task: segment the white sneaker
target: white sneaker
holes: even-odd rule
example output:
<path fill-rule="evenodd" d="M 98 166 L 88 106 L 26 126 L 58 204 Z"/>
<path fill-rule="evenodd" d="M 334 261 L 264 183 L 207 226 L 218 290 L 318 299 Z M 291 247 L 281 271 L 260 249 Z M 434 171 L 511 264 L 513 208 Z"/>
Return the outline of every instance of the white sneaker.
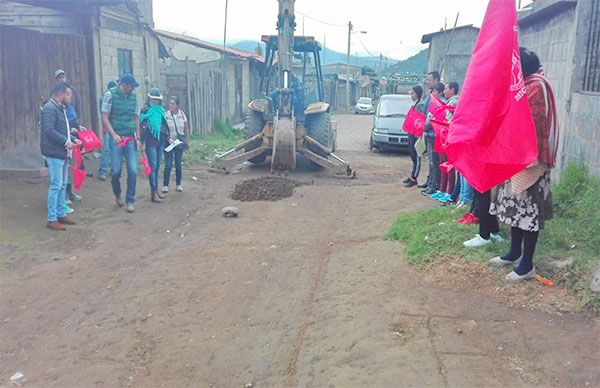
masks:
<path fill-rule="evenodd" d="M 499 256 L 492 258 L 489 262 L 492 267 L 497 267 L 497 268 L 501 267 L 510 266 L 512 265 L 515 266 L 519 265 L 521 261 L 521 257 L 513 261 L 501 259 L 503 258 Z"/>
<path fill-rule="evenodd" d="M 500 242 L 504 241 L 504 238 L 499 234 L 490 233 L 490 238 L 491 240 L 496 242 Z"/>
<path fill-rule="evenodd" d="M 169 189 L 168 186 L 163 186 L 162 191 L 161 189 L 162 193 L 168 193 Z"/>
<path fill-rule="evenodd" d="M 491 239 L 486 239 L 482 238 L 478 233 L 475 237 L 469 240 L 464 242 L 463 245 L 468 248 L 472 248 L 484 246 L 490 243 L 491 243 Z"/>
<path fill-rule="evenodd" d="M 505 277 L 506 280 L 512 283 L 517 283 L 521 282 L 525 280 L 534 278 L 536 274 L 535 267 L 532 270 L 527 273 L 523 275 L 519 275 L 514 271 L 512 271 L 508 274 Z"/>
<path fill-rule="evenodd" d="M 176 191 L 178 192 L 182 192 L 183 190 L 183 189 L 181 185 L 177 185 L 176 187 Z"/>

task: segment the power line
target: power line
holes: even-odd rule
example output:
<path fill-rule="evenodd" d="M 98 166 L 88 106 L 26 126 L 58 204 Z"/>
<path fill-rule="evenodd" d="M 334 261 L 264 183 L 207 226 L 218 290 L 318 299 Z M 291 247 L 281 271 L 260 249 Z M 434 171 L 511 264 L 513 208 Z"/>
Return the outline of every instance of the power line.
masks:
<path fill-rule="evenodd" d="M 379 55 L 373 55 L 367 48 L 363 42 L 360 38 L 358 34 L 357 36 L 356 36 L 359 42 L 363 48 L 367 53 L 370 56 L 374 58 L 379 58 Z"/>
<path fill-rule="evenodd" d="M 323 24 L 336 27 L 347 27 L 347 24 L 336 24 L 320 20 L 311 16 L 301 12 L 297 10 L 295 10 L 295 13 L 297 13 L 307 18 L 317 22 Z"/>

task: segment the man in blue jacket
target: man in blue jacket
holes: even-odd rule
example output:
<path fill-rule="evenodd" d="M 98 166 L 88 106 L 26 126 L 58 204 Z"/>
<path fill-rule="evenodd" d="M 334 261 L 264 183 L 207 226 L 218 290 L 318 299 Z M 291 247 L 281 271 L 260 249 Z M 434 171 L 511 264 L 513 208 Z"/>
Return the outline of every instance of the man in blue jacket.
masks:
<path fill-rule="evenodd" d="M 71 156 L 73 147 L 81 145 L 80 139 L 72 139 L 66 112 L 67 106 L 71 104 L 72 95 L 69 86 L 65 83 L 58 83 L 53 87 L 50 100 L 43 106 L 41 114 L 41 135 L 40 144 L 41 152 L 47 162 L 49 174 L 49 182 L 47 210 L 47 227 L 53 230 L 65 230 L 65 225 L 75 225 L 75 222 L 65 215 L 65 193 L 68 175 L 68 160 Z"/>

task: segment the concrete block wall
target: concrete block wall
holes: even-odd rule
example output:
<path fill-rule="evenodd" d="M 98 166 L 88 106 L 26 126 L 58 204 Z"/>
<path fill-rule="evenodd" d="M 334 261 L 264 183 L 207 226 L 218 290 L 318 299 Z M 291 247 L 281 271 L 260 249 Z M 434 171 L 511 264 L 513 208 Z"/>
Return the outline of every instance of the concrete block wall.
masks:
<path fill-rule="evenodd" d="M 466 56 L 471 57 L 478 34 L 478 30 L 470 29 L 457 29 L 452 38 L 452 31 L 448 32 L 445 34 L 438 34 L 432 37 L 429 48 L 428 71 L 440 70 L 442 58 L 446 55 L 453 56 Z M 463 76 L 460 78 L 464 78 L 464 73 L 466 73 L 466 67 L 462 70 Z M 448 66 L 451 62 L 449 60 L 446 66 Z M 451 80 L 443 80 L 443 82 L 447 82 Z M 448 50 L 448 43 L 450 43 L 450 47 Z M 459 70 L 453 70 L 453 72 L 457 72 Z"/>
<path fill-rule="evenodd" d="M 591 0 L 579 0 L 575 6 L 520 27 L 520 44 L 537 53 L 544 67 L 544 74 L 550 81 L 555 91 L 560 137 L 557 165 L 559 171 L 564 168 L 571 162 L 584 159 L 591 173 L 600 178 L 600 94 L 582 91 L 582 83 L 583 65 L 587 48 L 587 36 L 590 20 Z M 536 6 L 540 9 L 553 2 L 548 0 Z"/>
<path fill-rule="evenodd" d="M 564 143 L 562 159 L 564 164 L 584 158 L 591 172 L 600 179 L 600 95 L 596 94 L 580 92 L 576 92 L 572 94 L 570 114 L 567 123 L 568 132 L 564 136 Z"/>
<path fill-rule="evenodd" d="M 575 23 L 576 18 L 575 7 L 551 17 L 545 18 L 533 24 L 519 27 L 519 44 L 537 54 L 544 68 L 544 74 L 550 81 L 555 93 L 559 123 L 564 132 L 567 116 L 567 108 L 571 94 L 570 73 L 571 63 L 573 59 Z M 558 148 L 562 150 L 562 139 Z"/>

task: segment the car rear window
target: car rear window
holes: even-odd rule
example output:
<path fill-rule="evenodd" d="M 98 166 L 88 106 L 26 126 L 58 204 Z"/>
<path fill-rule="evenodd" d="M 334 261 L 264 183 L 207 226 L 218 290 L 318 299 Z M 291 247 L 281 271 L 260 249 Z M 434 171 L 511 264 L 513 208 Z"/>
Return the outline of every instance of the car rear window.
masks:
<path fill-rule="evenodd" d="M 371 98 L 365 97 L 361 97 L 360 99 L 359 97 L 358 103 L 366 104 L 370 104 L 372 102 Z"/>

